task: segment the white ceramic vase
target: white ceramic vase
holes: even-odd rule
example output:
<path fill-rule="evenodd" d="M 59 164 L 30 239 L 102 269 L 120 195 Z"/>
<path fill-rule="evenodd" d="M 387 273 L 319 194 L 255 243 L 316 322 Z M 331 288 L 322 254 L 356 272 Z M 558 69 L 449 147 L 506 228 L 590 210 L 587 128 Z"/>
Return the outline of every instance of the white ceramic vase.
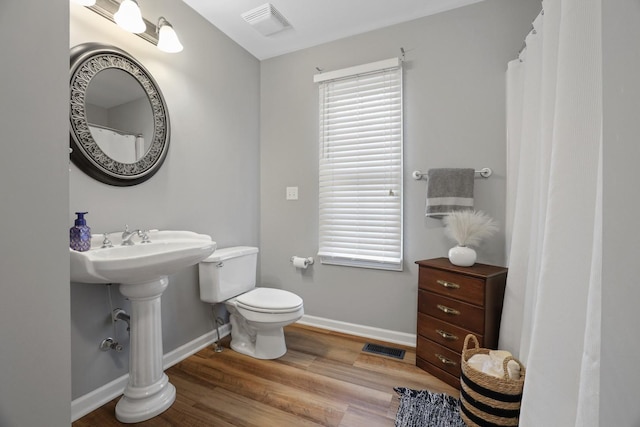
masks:
<path fill-rule="evenodd" d="M 471 266 L 475 263 L 476 259 L 476 254 L 475 250 L 469 247 L 465 246 L 461 246 L 457 245 L 449 250 L 448 255 L 450 262 L 455 265 L 464 267 Z"/>

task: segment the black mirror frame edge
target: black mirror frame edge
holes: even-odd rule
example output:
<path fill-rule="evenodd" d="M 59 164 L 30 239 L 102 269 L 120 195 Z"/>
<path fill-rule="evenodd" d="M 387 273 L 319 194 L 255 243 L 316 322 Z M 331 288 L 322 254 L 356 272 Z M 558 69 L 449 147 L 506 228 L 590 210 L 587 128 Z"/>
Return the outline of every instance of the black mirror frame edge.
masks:
<path fill-rule="evenodd" d="M 86 174 L 99 181 L 114 186 L 130 186 L 139 184 L 149 179 L 158 171 L 165 159 L 169 148 L 170 132 L 169 116 L 165 101 L 159 87 L 149 72 L 134 58 L 123 50 L 113 46 L 96 43 L 83 43 L 70 49 L 70 133 L 71 161 Z M 102 151 L 93 138 L 89 130 L 84 103 L 87 88 L 95 74 L 106 68 L 115 68 L 125 71 L 138 81 L 147 95 L 152 107 L 154 126 L 154 134 L 150 149 L 141 159 L 134 163 L 126 164 L 113 160 Z"/>

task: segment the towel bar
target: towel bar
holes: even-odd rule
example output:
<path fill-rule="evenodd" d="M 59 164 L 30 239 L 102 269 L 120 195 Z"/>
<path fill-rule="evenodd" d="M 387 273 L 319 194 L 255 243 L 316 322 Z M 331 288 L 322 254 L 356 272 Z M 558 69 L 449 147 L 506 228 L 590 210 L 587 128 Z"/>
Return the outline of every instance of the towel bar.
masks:
<path fill-rule="evenodd" d="M 483 168 L 479 170 L 475 170 L 475 173 L 480 175 L 481 177 L 486 178 L 490 177 L 492 174 L 492 170 L 489 168 Z M 413 178 L 416 180 L 427 179 L 427 174 L 425 174 L 418 170 L 417 170 L 412 173 Z"/>

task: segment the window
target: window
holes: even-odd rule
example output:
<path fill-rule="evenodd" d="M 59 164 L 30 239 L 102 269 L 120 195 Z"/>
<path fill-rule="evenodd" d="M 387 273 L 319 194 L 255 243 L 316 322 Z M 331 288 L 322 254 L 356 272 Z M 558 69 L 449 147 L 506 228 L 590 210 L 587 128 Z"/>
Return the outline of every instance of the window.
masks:
<path fill-rule="evenodd" d="M 320 114 L 319 217 L 319 255 L 321 263 L 401 271 L 402 267 L 402 161 L 403 157 L 402 68 L 398 58 L 316 75 L 314 81 L 319 82 Z"/>

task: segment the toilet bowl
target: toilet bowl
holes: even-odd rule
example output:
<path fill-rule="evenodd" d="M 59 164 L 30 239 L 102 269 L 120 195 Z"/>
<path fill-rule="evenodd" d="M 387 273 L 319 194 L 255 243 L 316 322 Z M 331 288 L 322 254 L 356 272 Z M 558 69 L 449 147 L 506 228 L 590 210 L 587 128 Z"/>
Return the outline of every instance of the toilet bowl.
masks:
<path fill-rule="evenodd" d="M 240 353 L 259 359 L 275 359 L 287 353 L 283 327 L 300 319 L 304 315 L 303 300 L 293 293 L 284 290 L 260 287 L 256 287 L 256 272 L 258 248 L 242 246 L 218 249 L 210 256 L 199 264 L 200 281 L 200 297 L 202 301 L 215 304 L 224 302 L 230 315 L 231 329 L 231 348 Z"/>

